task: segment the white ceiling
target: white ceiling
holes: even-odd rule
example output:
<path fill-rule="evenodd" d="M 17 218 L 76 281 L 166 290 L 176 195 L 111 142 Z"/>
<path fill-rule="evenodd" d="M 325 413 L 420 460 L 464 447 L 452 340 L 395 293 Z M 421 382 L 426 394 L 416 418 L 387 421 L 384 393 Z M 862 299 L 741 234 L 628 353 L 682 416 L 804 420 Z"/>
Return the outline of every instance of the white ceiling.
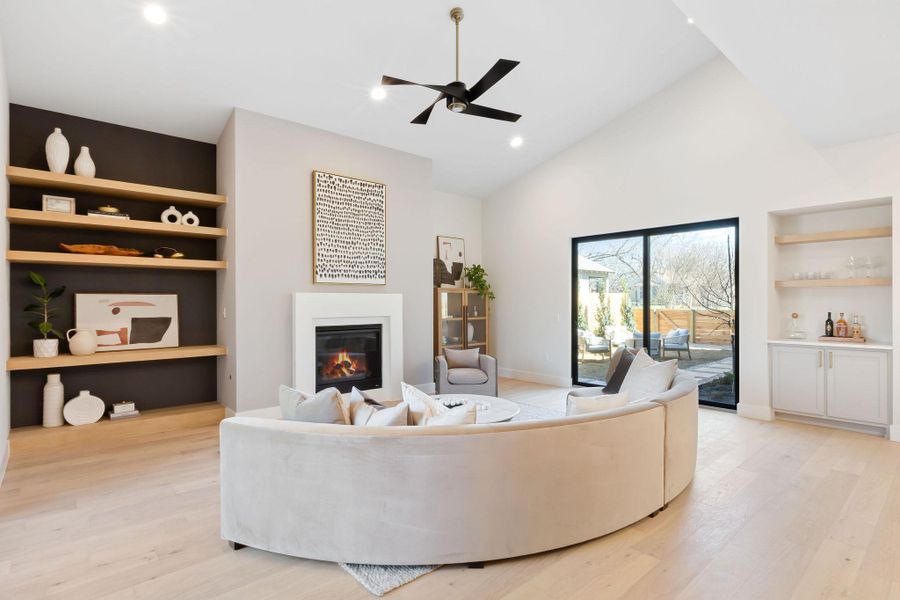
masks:
<path fill-rule="evenodd" d="M 674 0 L 730 61 L 811 141 L 820 145 L 831 145 L 900 132 L 900 0 Z"/>
<path fill-rule="evenodd" d="M 478 103 L 525 115 L 516 125 L 435 110 L 427 127 L 408 124 L 436 95 L 422 88 L 391 88 L 385 102 L 374 104 L 367 94 L 384 73 L 423 83 L 447 83 L 453 79 L 453 27 L 448 15 L 454 2 L 410 0 L 336 2 L 275 0 L 157 0 L 169 10 L 169 23 L 158 28 L 141 17 L 142 0 L 48 0 L 22 2 L 0 1 L 0 34 L 6 51 L 11 100 L 19 103 L 205 141 L 216 142 L 233 105 L 433 158 L 437 189 L 483 197 L 545 160 L 716 55 L 717 51 L 670 0 L 558 0 L 551 2 L 504 0 L 459 0 L 467 14 L 461 26 L 462 80 L 471 85 L 500 57 L 523 62 Z M 516 151 L 509 148 L 508 139 L 522 134 L 526 144 Z"/>

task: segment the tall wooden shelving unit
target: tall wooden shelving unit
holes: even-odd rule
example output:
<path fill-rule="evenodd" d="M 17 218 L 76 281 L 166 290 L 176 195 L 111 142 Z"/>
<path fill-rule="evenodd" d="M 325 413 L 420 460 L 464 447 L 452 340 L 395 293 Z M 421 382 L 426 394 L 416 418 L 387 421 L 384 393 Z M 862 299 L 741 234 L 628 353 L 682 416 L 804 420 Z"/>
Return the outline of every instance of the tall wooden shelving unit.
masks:
<path fill-rule="evenodd" d="M 488 300 L 479 296 L 477 290 L 470 288 L 434 288 L 434 352 L 436 356 L 443 354 L 445 348 L 458 349 L 480 348 L 481 353 L 490 354 L 490 304 Z M 471 328 L 471 340 L 469 334 Z"/>

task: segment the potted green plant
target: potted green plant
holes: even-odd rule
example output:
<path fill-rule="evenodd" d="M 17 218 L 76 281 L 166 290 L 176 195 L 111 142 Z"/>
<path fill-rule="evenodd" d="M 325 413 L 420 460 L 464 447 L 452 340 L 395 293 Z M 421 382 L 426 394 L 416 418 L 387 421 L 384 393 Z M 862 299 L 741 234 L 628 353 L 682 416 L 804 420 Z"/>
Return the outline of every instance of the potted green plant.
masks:
<path fill-rule="evenodd" d="M 44 277 L 34 272 L 29 272 L 29 279 L 32 284 L 39 288 L 39 292 L 32 295 L 33 303 L 27 305 L 24 309 L 26 313 L 40 317 L 27 323 L 42 335 L 42 338 L 33 340 L 33 353 L 35 357 L 40 358 L 54 357 L 58 355 L 58 349 L 59 339 L 63 338 L 63 334 L 53 326 L 50 319 L 56 311 L 50 307 L 51 302 L 62 295 L 65 291 L 65 286 L 58 287 L 50 290 Z M 50 338 L 51 333 L 56 339 Z"/>
<path fill-rule="evenodd" d="M 471 287 L 477 290 L 478 294 L 485 299 L 494 299 L 495 295 L 492 290 L 491 286 L 486 280 L 487 274 L 482 265 L 474 264 L 465 268 L 465 277 Z"/>

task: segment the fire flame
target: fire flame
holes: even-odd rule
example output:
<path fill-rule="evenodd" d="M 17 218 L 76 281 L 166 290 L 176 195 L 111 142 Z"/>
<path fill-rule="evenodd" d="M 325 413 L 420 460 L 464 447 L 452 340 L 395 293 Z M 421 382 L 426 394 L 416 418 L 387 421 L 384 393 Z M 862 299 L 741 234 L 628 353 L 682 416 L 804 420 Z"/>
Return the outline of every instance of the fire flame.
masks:
<path fill-rule="evenodd" d="M 322 376 L 327 379 L 340 379 L 360 374 L 361 371 L 365 371 L 365 362 L 361 366 L 358 361 L 352 358 L 350 352 L 342 350 L 335 354 L 323 367 L 322 372 Z"/>

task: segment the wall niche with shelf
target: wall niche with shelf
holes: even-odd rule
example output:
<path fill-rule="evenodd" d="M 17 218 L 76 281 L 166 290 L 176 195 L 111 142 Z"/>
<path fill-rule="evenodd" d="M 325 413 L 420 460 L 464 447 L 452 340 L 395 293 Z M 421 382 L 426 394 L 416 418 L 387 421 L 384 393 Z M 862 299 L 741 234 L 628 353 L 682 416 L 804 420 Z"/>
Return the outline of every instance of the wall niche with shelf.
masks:
<path fill-rule="evenodd" d="M 125 400 L 134 401 L 140 411 L 217 400 L 216 357 L 226 350 L 216 345 L 217 272 L 227 266 L 217 257 L 217 241 L 228 233 L 219 227 L 218 208 L 227 200 L 216 194 L 216 145 L 18 105 L 10 105 L 10 165 L 6 173 L 10 186 L 9 205 L 6 215 L 10 229 L 7 259 L 10 263 L 10 334 L 11 426 L 17 427 L 41 424 L 42 390 L 48 372 L 61 372 L 67 400 L 86 388 L 110 404 Z M 52 286 L 66 285 L 66 294 L 56 302 L 55 326 L 62 331 L 74 327 L 74 292 L 173 293 L 179 296 L 179 351 L 109 364 L 62 360 L 55 363 L 21 359 L 32 355 L 31 342 L 35 335 L 23 310 L 33 290 L 26 274 L 32 270 L 43 274 Z M 142 250 L 150 258 L 155 247 L 168 246 L 185 253 L 187 261 L 149 258 L 93 261 L 91 256 L 63 253 L 58 247 L 59 242 L 109 244 Z M 58 126 L 71 145 L 67 175 L 49 175 L 44 152 L 45 139 Z M 160 213 L 170 205 L 199 216 L 200 228 L 180 228 L 161 224 Z M 96 181 L 74 176 L 72 168 L 81 146 L 89 146 L 98 171 Z M 42 212 L 42 194 L 76 198 L 76 216 Z M 131 215 L 129 220 L 85 216 L 88 211 L 110 204 Z M 60 354 L 68 352 L 66 341 L 60 341 Z"/>

